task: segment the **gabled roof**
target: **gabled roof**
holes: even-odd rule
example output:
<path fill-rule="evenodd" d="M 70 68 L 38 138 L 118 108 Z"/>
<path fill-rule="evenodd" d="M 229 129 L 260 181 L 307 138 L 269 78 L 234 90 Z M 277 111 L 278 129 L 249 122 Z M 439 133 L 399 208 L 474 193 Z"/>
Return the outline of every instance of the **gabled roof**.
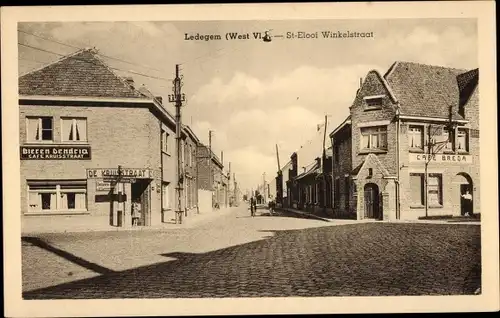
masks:
<path fill-rule="evenodd" d="M 320 167 L 319 163 L 316 160 L 313 164 L 304 172 L 295 177 L 295 180 L 299 180 L 303 178 L 316 173 L 320 173 L 322 171 L 318 171 L 318 170 Z"/>
<path fill-rule="evenodd" d="M 380 172 L 385 176 L 389 176 L 390 175 L 388 171 L 385 166 L 384 166 L 376 155 L 372 153 L 371 153 L 366 156 L 366 157 L 361 164 L 356 167 L 351 173 L 354 177 L 358 175 L 360 171 L 362 171 L 366 165 L 371 164 L 369 165 L 373 166 L 377 167 Z"/>
<path fill-rule="evenodd" d="M 149 98 L 129 85 L 126 80 L 122 78 L 113 72 L 110 67 L 99 58 L 95 49 L 83 49 L 64 57 L 46 66 L 28 73 L 19 77 L 19 94 L 22 95 L 82 97 L 119 98 L 134 98 L 149 99 Z"/>
<path fill-rule="evenodd" d="M 391 67 L 384 77 L 394 93 L 400 104 L 400 115 L 445 118 L 449 118 L 449 106 L 453 108 L 452 115 L 452 119 L 463 119 L 463 117 L 457 113 L 460 93 L 459 85 L 459 79 L 461 74 L 467 73 L 466 69 L 459 69 L 408 62 L 396 62 Z"/>

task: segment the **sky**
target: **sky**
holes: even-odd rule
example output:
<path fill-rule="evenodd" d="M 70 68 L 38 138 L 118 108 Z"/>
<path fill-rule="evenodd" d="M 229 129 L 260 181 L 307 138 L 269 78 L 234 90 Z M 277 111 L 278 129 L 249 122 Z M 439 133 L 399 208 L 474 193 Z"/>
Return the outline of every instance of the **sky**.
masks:
<path fill-rule="evenodd" d="M 217 155 L 223 152 L 225 167 L 231 161 L 231 168 L 242 189 L 250 189 L 262 182 L 264 172 L 268 181 L 275 176 L 277 169 L 276 145 L 278 145 L 280 165 L 285 165 L 293 151 L 312 148 L 298 165 L 305 166 L 321 153 L 324 124 L 326 115 L 328 133 L 341 123 L 347 115 L 360 81 L 370 70 L 375 69 L 383 73 L 396 61 L 406 61 L 468 69 L 477 68 L 477 21 L 470 19 L 381 19 L 376 20 L 300 20 L 268 21 L 167 21 L 28 23 L 18 23 L 18 42 L 38 49 L 19 45 L 19 75 L 33 70 L 84 47 L 96 47 L 110 66 L 120 69 L 116 71 L 120 76 L 133 76 L 136 83 L 145 85 L 156 95 L 166 98 L 171 92 L 176 63 L 180 65 L 187 101 L 183 110 L 183 122 L 191 127 L 202 142 L 208 144 L 208 131 L 213 129 L 212 148 Z M 374 32 L 372 37 L 323 39 L 322 31 Z M 221 35 L 221 41 L 184 40 L 186 35 Z M 318 35 L 316 39 L 287 39 L 288 31 L 297 35 L 299 31 Z M 253 32 L 263 32 L 267 29 L 273 37 L 271 43 L 253 39 Z M 251 39 L 225 40 L 226 32 L 248 33 Z M 167 108 L 174 114 L 172 104 Z"/>

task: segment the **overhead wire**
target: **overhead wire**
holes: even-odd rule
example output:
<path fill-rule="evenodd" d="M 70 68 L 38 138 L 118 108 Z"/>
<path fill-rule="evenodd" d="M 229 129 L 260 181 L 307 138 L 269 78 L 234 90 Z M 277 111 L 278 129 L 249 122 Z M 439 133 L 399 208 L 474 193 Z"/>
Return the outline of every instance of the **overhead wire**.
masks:
<path fill-rule="evenodd" d="M 81 47 L 77 46 L 66 43 L 52 39 L 45 37 L 41 36 L 37 34 L 18 29 L 17 31 L 26 34 L 42 39 L 48 41 L 76 49 L 84 49 Z M 103 57 L 126 63 L 137 66 L 153 70 L 161 72 L 165 72 L 162 70 L 155 68 L 136 63 L 122 59 L 115 57 L 103 54 L 99 52 L 97 54 Z"/>
<path fill-rule="evenodd" d="M 23 43 L 18 42 L 19 45 L 29 48 L 56 55 L 63 57 L 71 58 L 77 60 L 87 63 L 95 65 L 97 65 L 97 64 L 90 61 L 78 58 L 74 56 L 68 56 L 67 54 L 63 54 L 49 50 L 44 49 Z M 125 72 L 145 77 L 171 82 L 173 80 L 162 77 L 149 75 L 134 71 L 130 70 L 127 70 L 107 65 L 106 67 L 110 68 L 111 69 Z"/>

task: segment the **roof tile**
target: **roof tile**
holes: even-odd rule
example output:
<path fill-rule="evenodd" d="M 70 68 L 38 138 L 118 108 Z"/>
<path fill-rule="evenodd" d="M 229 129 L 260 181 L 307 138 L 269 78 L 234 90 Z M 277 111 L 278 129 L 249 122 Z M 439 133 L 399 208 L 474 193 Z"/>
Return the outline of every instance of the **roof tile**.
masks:
<path fill-rule="evenodd" d="M 402 115 L 449 118 L 449 107 L 452 106 L 452 117 L 455 119 L 463 119 L 463 117 L 457 113 L 461 90 L 459 86 L 469 81 L 472 76 L 467 76 L 460 80 L 461 76 L 468 73 L 467 70 L 436 66 L 407 62 L 396 62 L 385 75 L 387 81 L 400 103 L 401 111 Z"/>
<path fill-rule="evenodd" d="M 125 98 L 148 98 L 136 90 L 123 79 L 112 71 L 97 55 L 96 51 L 92 49 L 82 49 L 40 69 L 31 72 L 24 75 L 19 78 L 19 95 L 26 95 L 86 97 Z"/>

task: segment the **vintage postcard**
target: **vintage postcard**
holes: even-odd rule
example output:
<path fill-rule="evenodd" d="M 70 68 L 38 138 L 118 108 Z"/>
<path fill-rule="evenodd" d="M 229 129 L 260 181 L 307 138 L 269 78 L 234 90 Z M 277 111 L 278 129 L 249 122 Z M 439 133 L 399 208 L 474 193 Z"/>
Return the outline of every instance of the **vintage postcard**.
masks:
<path fill-rule="evenodd" d="M 446 312 L 490 311 L 499 309 L 496 96 L 494 2 L 469 2 L 151 6 L 2 7 L 2 96 L 5 280 L 6 317 L 108 316 L 311 313 Z"/>

